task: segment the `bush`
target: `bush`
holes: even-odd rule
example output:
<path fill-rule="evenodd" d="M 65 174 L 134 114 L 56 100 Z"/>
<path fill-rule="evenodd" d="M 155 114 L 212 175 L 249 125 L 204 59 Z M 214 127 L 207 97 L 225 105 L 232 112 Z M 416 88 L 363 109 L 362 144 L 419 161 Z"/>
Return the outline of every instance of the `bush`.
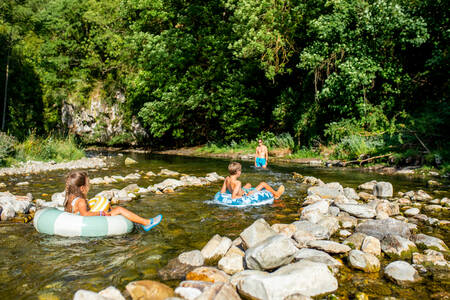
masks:
<path fill-rule="evenodd" d="M 0 132 L 0 166 L 8 165 L 7 160 L 8 162 L 8 157 L 10 157 L 14 152 L 14 147 L 17 142 L 15 138 L 6 134 L 2 132 Z"/>
<path fill-rule="evenodd" d="M 380 149 L 384 149 L 385 147 L 384 141 L 382 137 L 378 136 L 371 136 L 367 137 L 359 135 L 352 135 L 347 137 L 342 138 L 339 144 L 338 143 L 335 149 L 334 154 L 338 159 L 358 159 L 363 155 L 367 155 L 371 156 L 377 153 Z"/>

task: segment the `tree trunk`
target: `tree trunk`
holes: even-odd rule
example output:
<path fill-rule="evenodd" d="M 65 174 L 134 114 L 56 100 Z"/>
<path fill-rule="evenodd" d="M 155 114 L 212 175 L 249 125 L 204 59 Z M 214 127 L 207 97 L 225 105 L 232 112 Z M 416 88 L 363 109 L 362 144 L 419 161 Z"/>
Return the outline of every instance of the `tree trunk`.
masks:
<path fill-rule="evenodd" d="M 8 85 L 9 67 L 9 63 L 10 57 L 9 52 L 7 56 L 6 71 L 5 81 L 4 98 L 3 114 L 2 123 L 2 131 L 6 130 L 5 129 L 6 110 L 7 104 L 7 91 Z"/>

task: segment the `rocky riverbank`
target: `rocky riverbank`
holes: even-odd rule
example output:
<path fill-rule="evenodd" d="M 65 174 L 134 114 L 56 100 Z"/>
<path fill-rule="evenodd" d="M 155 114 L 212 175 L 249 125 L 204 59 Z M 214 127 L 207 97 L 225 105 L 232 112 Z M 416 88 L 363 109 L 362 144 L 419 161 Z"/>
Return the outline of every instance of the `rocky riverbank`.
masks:
<path fill-rule="evenodd" d="M 299 220 L 289 224 L 270 224 L 262 217 L 241 232 L 238 238 L 232 240 L 226 236 L 214 235 L 203 248 L 181 253 L 157 273 L 163 281 L 180 281 L 175 289 L 157 281 L 143 280 L 130 282 L 123 293 L 111 286 L 99 293 L 83 290 L 75 292 L 74 299 L 158 299 L 287 299 L 310 299 L 317 296 L 332 295 L 362 299 L 382 296 L 375 291 L 364 293 L 356 290 L 353 294 L 342 293 L 339 287 L 345 283 L 348 270 L 369 280 L 378 279 L 383 287 L 383 295 L 394 296 L 388 299 L 405 298 L 414 298 L 416 294 L 395 294 L 384 282 L 412 291 L 424 280 L 432 280 L 442 285 L 444 291 L 425 295 L 430 298 L 441 299 L 450 296 L 444 289 L 448 284 L 450 265 L 448 261 L 449 249 L 443 240 L 433 235 L 433 229 L 447 231 L 450 223 L 447 219 L 450 202 L 448 198 L 435 198 L 421 190 L 394 194 L 394 187 L 388 182 L 367 182 L 360 185 L 359 192 L 336 182 L 326 183 L 317 178 L 307 177 L 294 173 L 293 179 L 309 186 L 306 197 L 299 212 Z M 440 219 L 430 216 L 436 212 L 445 217 Z M 422 232 L 422 228 L 428 228 L 426 233 Z"/>

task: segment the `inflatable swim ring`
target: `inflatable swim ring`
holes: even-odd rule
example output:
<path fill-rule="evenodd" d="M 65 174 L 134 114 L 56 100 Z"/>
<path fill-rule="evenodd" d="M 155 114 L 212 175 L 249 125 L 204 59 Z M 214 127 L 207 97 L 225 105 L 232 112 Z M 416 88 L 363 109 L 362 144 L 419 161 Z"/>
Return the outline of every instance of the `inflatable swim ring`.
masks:
<path fill-rule="evenodd" d="M 106 212 L 110 210 L 111 209 L 110 202 L 109 200 L 104 197 L 100 196 L 95 196 L 95 197 L 89 200 L 88 199 L 89 210 L 93 212 L 97 212 L 102 211 Z"/>
<path fill-rule="evenodd" d="M 134 224 L 130 221 L 121 215 L 115 216 L 90 216 L 84 217 L 80 215 L 69 213 L 56 208 L 45 208 L 37 211 L 34 217 L 33 224 L 38 232 L 53 235 L 57 235 L 69 237 L 79 236 L 90 237 L 120 235 L 129 233 L 133 230 Z"/>
<path fill-rule="evenodd" d="M 214 203 L 230 206 L 236 207 L 255 206 L 268 204 L 272 204 L 274 200 L 273 194 L 268 191 L 264 189 L 254 193 L 249 196 L 245 195 L 245 196 L 238 198 L 232 200 L 231 193 L 223 193 L 217 192 L 214 198 Z"/>

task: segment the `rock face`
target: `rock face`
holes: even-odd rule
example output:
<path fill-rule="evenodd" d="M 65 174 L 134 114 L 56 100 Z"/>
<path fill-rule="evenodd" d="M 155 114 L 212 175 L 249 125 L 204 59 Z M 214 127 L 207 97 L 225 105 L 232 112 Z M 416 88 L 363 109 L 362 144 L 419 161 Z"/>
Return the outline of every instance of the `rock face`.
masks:
<path fill-rule="evenodd" d="M 269 300 L 282 299 L 297 294 L 308 296 L 313 296 L 332 292 L 336 290 L 338 286 L 338 282 L 325 264 L 313 262 L 306 260 L 285 266 L 274 272 L 268 275 L 251 275 L 238 282 L 238 292 L 245 297 L 252 299 L 260 299 Z"/>
<path fill-rule="evenodd" d="M 411 257 L 413 251 L 417 251 L 416 245 L 409 240 L 397 235 L 387 234 L 381 242 L 382 251 L 392 258 L 399 258 L 406 259 Z"/>
<path fill-rule="evenodd" d="M 360 218 L 372 218 L 376 216 L 376 212 L 375 209 L 367 205 L 359 204 L 336 204 L 336 205 L 339 209 L 348 213 L 353 216 Z"/>
<path fill-rule="evenodd" d="M 270 237 L 277 234 L 264 219 L 259 219 L 256 221 L 242 232 L 241 232 L 240 236 L 243 242 L 245 248 L 250 248 Z"/>
<path fill-rule="evenodd" d="M 410 229 L 407 223 L 406 223 L 390 218 L 386 219 L 380 220 L 369 220 L 363 223 L 359 224 L 356 228 L 356 232 L 360 232 L 368 235 L 373 236 L 381 240 L 388 234 L 392 234 L 401 236 L 408 239 L 411 235 Z"/>
<path fill-rule="evenodd" d="M 384 197 L 382 198 L 392 197 L 393 195 L 393 187 L 391 183 L 387 182 L 378 182 L 374 185 L 373 190 L 373 195 L 377 197 Z"/>
<path fill-rule="evenodd" d="M 380 263 L 377 257 L 371 254 L 362 252 L 363 251 L 357 250 L 352 250 L 349 254 L 348 258 L 350 265 L 354 268 L 362 270 L 365 272 L 378 272 L 380 269 Z"/>
<path fill-rule="evenodd" d="M 201 251 L 201 254 L 207 263 L 212 263 L 217 261 L 223 257 L 229 249 L 231 246 L 232 242 L 229 238 L 225 237 L 221 237 L 221 236 L 216 234 L 203 248 Z"/>
<path fill-rule="evenodd" d="M 249 269 L 258 270 L 269 270 L 289 263 L 292 261 L 297 250 L 291 239 L 283 235 L 279 234 L 271 237 L 250 248 L 246 251 L 245 258 L 246 263 Z"/>
<path fill-rule="evenodd" d="M 391 263 L 385 267 L 384 272 L 387 278 L 400 285 L 406 285 L 411 284 L 417 282 L 421 280 L 421 278 L 416 270 L 408 263 L 404 261 L 396 261 Z"/>
<path fill-rule="evenodd" d="M 133 300 L 151 299 L 154 300 L 163 300 L 167 298 L 175 295 L 173 289 L 166 285 L 159 282 L 148 280 L 137 281 L 131 282 L 127 284 L 126 289 L 130 295 Z"/>
<path fill-rule="evenodd" d="M 449 250 L 446 244 L 440 239 L 430 236 L 423 234 L 418 234 L 413 236 L 413 239 L 416 244 L 420 247 L 424 247 L 441 251 L 447 251 Z"/>

